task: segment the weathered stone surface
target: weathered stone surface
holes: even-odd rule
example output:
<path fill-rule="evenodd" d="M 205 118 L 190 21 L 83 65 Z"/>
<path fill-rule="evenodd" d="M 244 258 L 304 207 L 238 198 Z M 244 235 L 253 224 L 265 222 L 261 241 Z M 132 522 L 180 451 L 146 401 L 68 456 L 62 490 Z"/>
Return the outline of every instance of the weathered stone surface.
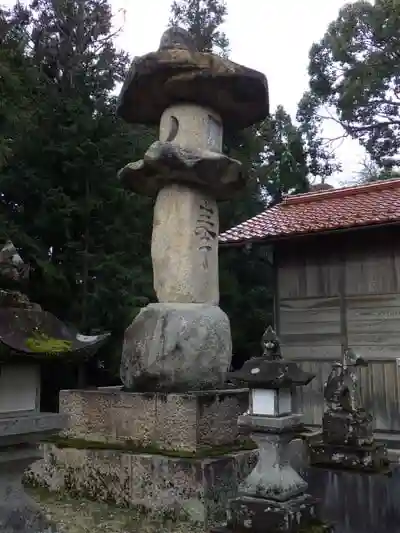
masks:
<path fill-rule="evenodd" d="M 225 124 L 239 129 L 247 127 L 262 120 L 268 115 L 269 109 L 268 84 L 264 74 L 235 63 L 225 58 L 209 53 L 198 52 L 188 38 L 175 38 L 169 29 L 170 34 L 164 35 L 159 50 L 134 59 L 130 71 L 121 91 L 118 109 L 119 116 L 130 123 L 158 124 L 165 109 L 179 102 L 188 102 L 213 109 L 220 115 Z M 167 47 L 164 42 L 169 42 Z"/>
<path fill-rule="evenodd" d="M 162 143 L 169 142 L 189 150 L 206 150 L 222 153 L 223 131 L 223 127 L 221 117 L 212 110 L 197 105 L 181 103 L 167 108 L 161 116 L 159 138 Z"/>
<path fill-rule="evenodd" d="M 34 461 L 41 458 L 41 454 L 34 446 L 15 449 L 0 449 L 0 533 L 56 533 L 57 529 L 55 525 L 50 523 L 39 507 L 25 492 L 21 482 L 22 476 L 25 469 Z"/>
<path fill-rule="evenodd" d="M 153 264 L 154 288 L 159 302 L 174 303 L 206 303 L 217 306 L 219 299 L 218 252 L 218 235 L 219 231 L 218 208 L 214 200 L 198 191 L 192 190 L 183 186 L 174 185 L 164 188 L 159 194 L 155 206 L 151 252 Z"/>
<path fill-rule="evenodd" d="M 120 373 L 121 379 L 126 388 L 135 391 L 185 391 L 221 387 L 225 380 L 226 373 L 231 363 L 232 349 L 229 319 L 219 307 L 203 304 L 175 304 L 160 303 L 147 305 L 126 330 L 121 360 Z"/>
<path fill-rule="evenodd" d="M 206 447 L 231 445 L 239 440 L 237 417 L 248 408 L 248 389 L 221 390 L 182 394 L 146 393 L 129 393 L 113 387 L 91 390 L 68 390 L 60 392 L 60 411 L 69 417 L 69 428 L 62 434 L 69 438 L 95 442 L 128 444 L 139 447 L 147 447 L 152 446 L 159 449 L 192 452 L 196 452 Z"/>
<path fill-rule="evenodd" d="M 16 413 L 2 414 L 0 420 L 0 533 L 56 533 L 56 527 L 50 524 L 39 508 L 25 493 L 21 483 L 22 474 L 31 463 L 41 458 L 41 454 L 34 443 L 47 436 L 51 435 L 64 427 L 66 422 L 66 415 L 51 413 L 38 413 L 34 411 L 27 413 Z"/>
<path fill-rule="evenodd" d="M 385 445 L 375 443 L 368 445 L 357 446 L 332 444 L 322 442 L 310 444 L 310 465 L 323 466 L 329 468 L 339 468 L 363 471 L 364 472 L 381 472 L 388 469 L 389 463 L 387 449 Z"/>
<path fill-rule="evenodd" d="M 289 443 L 293 435 L 286 438 L 282 435 L 277 435 L 257 433 L 252 433 L 251 437 L 256 442 L 259 447 L 259 458 L 256 467 L 242 483 L 240 486 L 240 492 L 242 495 L 281 502 L 287 501 L 304 493 L 307 488 L 307 484 L 293 468 L 290 462 L 290 450 L 288 450 Z"/>
<path fill-rule="evenodd" d="M 42 413 L 33 411 L 28 413 L 10 413 L 6 415 L 2 413 L 0 419 L 0 446 L 8 446 L 26 443 L 38 442 L 45 437 L 51 434 L 56 433 L 67 425 L 67 416 L 56 413 Z"/>
<path fill-rule="evenodd" d="M 373 417 L 364 412 L 355 414 L 342 411 L 329 411 L 323 414 L 323 439 L 325 443 L 342 445 L 347 444 L 354 446 L 372 445 L 374 441 L 373 430 Z"/>
<path fill-rule="evenodd" d="M 120 170 L 118 175 L 124 187 L 137 193 L 153 197 L 157 195 L 160 190 L 167 185 L 177 183 L 202 190 L 218 200 L 227 200 L 233 196 L 245 186 L 245 178 L 241 171 L 241 162 L 220 153 L 211 150 L 191 149 L 183 148 L 173 143 L 157 141 L 150 146 L 142 160 L 130 163 Z"/>
<path fill-rule="evenodd" d="M 203 523 L 206 529 L 224 520 L 228 500 L 236 495 L 238 483 L 249 471 L 254 463 L 254 452 L 248 451 L 231 454 L 213 459 L 189 459 L 147 454 L 135 454 L 119 451 L 59 448 L 53 445 L 44 444 L 44 459 L 32 465 L 25 477 L 26 482 L 46 487 L 53 491 L 72 493 L 75 497 L 79 496 L 100 501 L 112 502 L 126 506 L 142 506 L 149 511 L 169 517 L 180 515 L 191 523 Z"/>
<path fill-rule="evenodd" d="M 279 503 L 272 501 L 268 501 L 258 498 L 246 497 L 240 496 L 229 502 L 229 517 L 226 530 L 238 533 L 246 533 L 250 531 L 253 533 L 263 533 L 267 532 L 276 533 L 296 533 L 302 531 L 313 531 L 312 527 L 317 521 L 317 508 L 315 499 L 308 495 L 304 495 L 285 502 Z"/>

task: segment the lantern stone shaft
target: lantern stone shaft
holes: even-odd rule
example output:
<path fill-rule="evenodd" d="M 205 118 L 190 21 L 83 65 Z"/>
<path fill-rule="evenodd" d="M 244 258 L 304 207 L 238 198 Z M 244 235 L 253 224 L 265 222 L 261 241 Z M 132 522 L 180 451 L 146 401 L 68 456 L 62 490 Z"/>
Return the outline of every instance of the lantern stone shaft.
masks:
<path fill-rule="evenodd" d="M 241 129 L 266 118 L 269 106 L 267 81 L 264 75 L 213 54 L 199 52 L 189 34 L 181 28 L 171 28 L 163 34 L 158 51 L 135 58 L 121 92 L 118 108 L 118 115 L 127 122 L 159 126 L 159 139 L 148 148 L 142 160 L 131 163 L 119 171 L 119 177 L 125 188 L 155 198 L 151 251 L 154 287 L 159 303 L 150 305 L 142 310 L 126 332 L 121 362 L 121 380 L 129 390 L 192 390 L 217 387 L 223 384 L 232 354 L 229 319 L 219 307 L 218 247 L 219 219 L 217 202 L 229 199 L 243 188 L 246 182 L 239 162 L 223 154 L 223 128 Z"/>

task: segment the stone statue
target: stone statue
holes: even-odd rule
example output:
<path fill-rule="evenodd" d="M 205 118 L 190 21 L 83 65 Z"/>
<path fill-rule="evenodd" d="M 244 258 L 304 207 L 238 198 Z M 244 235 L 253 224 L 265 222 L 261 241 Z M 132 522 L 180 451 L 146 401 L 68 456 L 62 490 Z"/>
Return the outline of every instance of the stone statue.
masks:
<path fill-rule="evenodd" d="M 277 337 L 276 333 L 271 326 L 268 326 L 262 337 L 261 346 L 263 350 L 263 357 L 265 357 L 269 360 L 281 360 L 282 358 L 279 338 Z"/>
<path fill-rule="evenodd" d="M 361 366 L 367 366 L 366 362 L 350 348 L 344 351 L 343 361 L 334 363 L 324 388 L 324 396 L 326 403 L 327 411 L 343 411 L 349 413 L 356 414 L 362 410 L 358 387 L 357 378 L 354 368 Z"/>
<path fill-rule="evenodd" d="M 344 351 L 342 361 L 334 363 L 324 387 L 325 410 L 322 422 L 322 440 L 310 445 L 310 461 L 311 465 L 366 471 L 386 471 L 388 467 L 387 449 L 385 445 L 375 442 L 373 431 L 373 417 L 363 407 L 359 392 L 356 368 L 362 366 L 367 366 L 367 362 L 350 348 Z"/>
<path fill-rule="evenodd" d="M 352 445 L 361 446 L 370 445 L 373 441 L 372 416 L 363 408 L 359 393 L 357 376 L 355 371 L 356 367 L 367 366 L 367 362 L 350 348 L 344 351 L 342 362 L 335 362 L 324 386 L 325 412 L 323 418 L 323 436 L 324 442 L 337 445 Z"/>

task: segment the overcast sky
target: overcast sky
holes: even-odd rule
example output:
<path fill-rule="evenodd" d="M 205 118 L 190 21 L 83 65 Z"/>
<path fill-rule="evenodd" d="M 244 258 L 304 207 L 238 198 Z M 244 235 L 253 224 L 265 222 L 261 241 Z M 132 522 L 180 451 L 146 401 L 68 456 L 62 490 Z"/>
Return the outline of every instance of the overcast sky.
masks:
<path fill-rule="evenodd" d="M 310 46 L 322 37 L 329 23 L 336 18 L 340 8 L 348 2 L 341 0 L 227 0 L 228 16 L 224 29 L 230 41 L 232 60 L 265 73 L 269 81 L 271 110 L 281 104 L 294 118 L 297 104 L 308 85 L 307 66 Z M 115 24 L 123 28 L 118 40 L 119 46 L 129 52 L 132 56 L 145 54 L 158 48 L 159 40 L 168 23 L 171 0 L 110 0 L 115 12 Z M 364 152 L 356 141 L 345 140 L 335 146 L 337 156 L 343 167 L 342 174 L 330 179 L 330 183 L 337 185 L 341 182 L 353 179 L 364 157 Z M 341 133 L 340 128 L 331 122 L 325 124 L 325 135 L 329 138 L 337 138 Z M 0 3 L 12 5 L 14 0 L 0 0 Z"/>
<path fill-rule="evenodd" d="M 314 42 L 322 38 L 329 23 L 337 17 L 340 8 L 349 2 L 342 0 L 227 0 L 228 18 L 224 29 L 230 41 L 232 60 L 265 73 L 269 81 L 271 105 L 272 110 L 281 104 L 294 118 L 297 104 L 308 85 L 308 77 L 307 73 L 309 49 Z M 159 40 L 168 23 L 171 0 L 111 0 L 115 11 L 121 10 L 119 17 L 123 30 L 118 43 L 132 55 L 141 55 L 158 48 Z M 364 157 L 364 153 L 357 141 L 345 140 L 335 146 L 338 159 L 342 162 L 343 170 L 341 175 L 329 180 L 334 186 L 344 181 L 353 179 Z M 331 122 L 325 125 L 325 135 L 330 138 L 338 137 L 341 133 L 338 126 Z"/>

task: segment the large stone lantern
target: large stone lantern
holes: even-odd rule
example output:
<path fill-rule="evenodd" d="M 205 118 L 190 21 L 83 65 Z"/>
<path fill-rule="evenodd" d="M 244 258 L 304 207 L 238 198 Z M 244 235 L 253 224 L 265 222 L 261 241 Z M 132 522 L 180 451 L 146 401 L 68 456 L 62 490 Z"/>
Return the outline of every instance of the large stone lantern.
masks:
<path fill-rule="evenodd" d="M 232 351 L 229 319 L 219 307 L 218 252 L 219 217 L 217 201 L 228 200 L 243 188 L 246 181 L 239 162 L 223 154 L 223 129 L 239 130 L 264 119 L 268 113 L 268 90 L 265 75 L 210 53 L 199 53 L 187 31 L 173 27 L 164 33 L 158 51 L 134 59 L 130 73 L 121 91 L 118 113 L 126 122 L 159 126 L 159 139 L 148 148 L 142 160 L 129 164 L 118 173 L 125 187 L 135 192 L 155 198 L 152 244 L 151 249 L 154 285 L 158 303 L 149 305 L 141 311 L 126 332 L 121 364 L 121 377 L 126 389 L 139 391 L 154 390 L 179 391 L 213 388 L 223 385 L 231 360 Z"/>

